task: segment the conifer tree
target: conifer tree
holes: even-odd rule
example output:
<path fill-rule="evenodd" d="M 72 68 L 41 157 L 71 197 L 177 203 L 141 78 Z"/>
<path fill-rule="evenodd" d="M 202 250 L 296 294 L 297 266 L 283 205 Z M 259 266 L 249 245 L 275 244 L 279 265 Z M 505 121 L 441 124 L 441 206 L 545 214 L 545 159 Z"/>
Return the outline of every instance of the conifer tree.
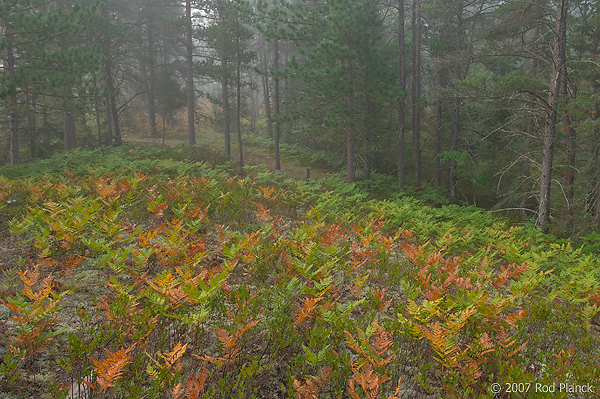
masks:
<path fill-rule="evenodd" d="M 90 18 L 92 7 L 84 8 L 77 4 L 62 3 L 64 7 L 57 7 L 51 3 L 39 0 L 25 2 L 17 1 L 0 3 L 0 24 L 3 34 L 0 40 L 0 48 L 3 52 L 3 63 L 7 67 L 0 72 L 0 96 L 6 103 L 10 116 L 10 159 L 13 164 L 19 163 L 19 126 L 21 103 L 28 103 L 22 99 L 26 92 L 34 93 L 39 97 L 62 97 L 65 103 L 69 103 L 73 94 L 68 88 L 81 81 L 84 75 L 97 67 L 96 48 L 83 52 L 76 48 L 69 48 L 63 45 L 66 38 L 82 34 L 84 21 Z M 68 119 L 69 129 L 69 140 L 73 140 L 72 121 Z M 73 146 L 73 141 L 66 143 L 68 149 Z M 79 89 L 87 89 L 85 84 Z"/>

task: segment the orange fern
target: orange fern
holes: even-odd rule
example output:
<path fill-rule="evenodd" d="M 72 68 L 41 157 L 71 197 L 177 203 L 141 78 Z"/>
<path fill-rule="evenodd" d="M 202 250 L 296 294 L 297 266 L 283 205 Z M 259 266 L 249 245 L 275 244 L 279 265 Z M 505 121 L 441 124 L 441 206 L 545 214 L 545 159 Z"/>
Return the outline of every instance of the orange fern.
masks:
<path fill-rule="evenodd" d="M 121 349 L 113 353 L 106 349 L 105 350 L 109 356 L 102 362 L 90 356 L 90 358 L 94 364 L 94 368 L 98 376 L 96 380 L 97 383 L 104 392 L 110 387 L 115 387 L 115 381 L 119 379 L 124 372 L 124 367 L 130 363 L 131 356 L 127 354 L 132 351 L 136 344 L 134 344 L 125 350 Z"/>

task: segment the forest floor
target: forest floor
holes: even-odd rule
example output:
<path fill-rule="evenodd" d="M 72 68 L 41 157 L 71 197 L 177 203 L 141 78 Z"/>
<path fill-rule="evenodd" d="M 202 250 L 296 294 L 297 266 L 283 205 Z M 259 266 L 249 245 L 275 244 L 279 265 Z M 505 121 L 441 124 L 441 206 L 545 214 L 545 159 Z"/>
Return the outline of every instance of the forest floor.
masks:
<path fill-rule="evenodd" d="M 320 165 L 310 165 L 291 156 L 283 150 L 281 152 L 281 170 L 287 177 L 295 179 L 304 179 L 306 175 L 306 168 L 310 166 L 310 179 L 317 179 L 330 177 L 337 172 Z M 243 138 L 243 148 L 244 164 L 250 166 L 263 165 L 269 170 L 275 172 L 275 168 L 274 151 L 251 137 L 247 136 Z M 188 143 L 188 137 L 184 134 L 173 132 L 169 132 L 169 137 L 165 138 L 163 143 L 163 137 L 152 137 L 146 134 L 131 134 L 123 135 L 123 141 L 127 143 L 143 143 L 159 145 L 179 145 Z M 222 134 L 208 128 L 198 129 L 196 136 L 197 146 L 203 146 L 211 148 L 223 154 L 224 152 L 224 142 Z M 231 152 L 232 162 L 237 163 L 239 159 L 239 150 L 237 144 L 237 140 L 232 134 Z"/>
<path fill-rule="evenodd" d="M 283 151 L 283 173 L 266 173 L 259 168 L 239 174 L 235 159 L 224 168 L 220 135 L 202 131 L 195 148 L 184 147 L 185 137 L 158 138 L 124 135 L 124 141 L 136 145 L 61 154 L 20 170 L 0 169 L 0 237 L 0 300 L 0 399 L 41 398 L 162 398 L 185 387 L 185 396 L 221 398 L 359 397 L 420 398 L 496 398 L 494 387 L 509 391 L 515 383 L 550 387 L 556 381 L 577 386 L 600 386 L 600 344 L 596 329 L 600 299 L 598 259 L 538 231 L 510 225 L 508 221 L 466 206 L 431 207 L 409 196 L 379 200 L 341 178 L 303 182 L 306 155 Z M 273 170 L 269 142 L 248 136 L 245 151 L 247 165 L 265 164 Z M 569 393 L 553 396 L 571 399 L 591 396 Z"/>

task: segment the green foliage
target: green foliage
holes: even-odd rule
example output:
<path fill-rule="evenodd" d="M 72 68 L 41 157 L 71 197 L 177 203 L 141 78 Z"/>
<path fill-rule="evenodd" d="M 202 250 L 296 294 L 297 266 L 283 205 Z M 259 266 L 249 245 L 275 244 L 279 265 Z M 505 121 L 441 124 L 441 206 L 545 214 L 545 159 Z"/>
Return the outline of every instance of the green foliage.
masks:
<path fill-rule="evenodd" d="M 93 303 L 45 280 L 35 289 L 34 271 L 5 272 L 2 304 L 13 313 L 14 331 L 0 336 L 12 348 L 0 365 L 0 377 L 12 391 L 24 381 L 23 369 L 37 370 L 42 350 L 63 353 L 53 360 L 73 381 L 84 381 L 103 397 L 164 397 L 166 391 L 176 397 L 262 397 L 279 395 L 305 397 L 374 397 L 383 392 L 394 399 L 408 386 L 420 395 L 491 397 L 491 383 L 560 381 L 569 373 L 580 384 L 598 379 L 598 337 L 590 333 L 600 306 L 599 259 L 589 250 L 498 218 L 475 207 L 427 206 L 427 194 L 376 200 L 358 185 L 346 185 L 338 177 L 316 182 L 296 181 L 255 168 L 247 169 L 245 178 L 195 162 L 170 158 L 171 150 L 129 148 L 107 154 L 95 173 L 75 163 L 59 174 L 0 181 L 10 195 L 29 207 L 10 222 L 16 234 L 32 242 L 30 256 L 62 280 L 84 266 L 93 267 L 102 290 Z M 64 394 L 64 386 L 48 386 L 55 397 Z M 157 160 L 150 164 L 139 155 L 153 154 Z M 100 155 L 82 153 L 83 162 Z M 59 327 L 62 319 L 72 320 L 68 328 Z"/>

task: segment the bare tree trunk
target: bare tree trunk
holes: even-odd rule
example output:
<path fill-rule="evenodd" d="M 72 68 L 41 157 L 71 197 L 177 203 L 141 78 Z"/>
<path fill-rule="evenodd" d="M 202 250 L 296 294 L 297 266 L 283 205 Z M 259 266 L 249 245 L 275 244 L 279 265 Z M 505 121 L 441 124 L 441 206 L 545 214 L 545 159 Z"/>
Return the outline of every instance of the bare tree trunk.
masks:
<path fill-rule="evenodd" d="M 398 103 L 398 124 L 397 147 L 397 172 L 398 188 L 402 191 L 404 188 L 404 179 L 405 175 L 404 166 L 404 157 L 405 145 L 404 141 L 405 131 L 405 116 L 406 112 L 405 105 L 405 98 L 404 93 L 406 86 L 406 48 L 405 44 L 404 13 L 404 0 L 398 0 L 398 19 L 399 23 L 398 28 L 398 44 L 399 48 L 398 63 L 399 67 L 398 74 L 398 87 L 402 93 Z"/>
<path fill-rule="evenodd" d="M 249 71 L 248 76 L 249 76 L 250 92 L 249 101 L 250 99 L 250 106 L 251 126 L 252 132 L 255 133 L 256 129 L 257 114 L 257 110 L 255 97 L 254 82 L 253 75 L 252 71 Z"/>
<path fill-rule="evenodd" d="M 228 64 L 225 49 L 225 41 L 223 36 L 222 39 L 221 59 L 222 75 L 222 106 L 224 122 L 224 147 L 227 158 L 231 158 L 231 138 L 230 117 L 228 85 Z M 219 18 L 222 23 L 225 19 L 223 0 L 219 0 L 218 7 Z"/>
<path fill-rule="evenodd" d="M 440 27 L 440 31 L 438 33 L 438 39 L 440 43 L 440 47 L 436 55 L 437 60 L 435 69 L 436 75 L 435 121 L 434 130 L 435 137 L 434 140 L 434 188 L 439 189 L 442 184 L 442 168 L 440 156 L 442 149 L 441 143 L 443 134 L 442 130 L 443 124 L 443 102 L 444 98 L 443 93 L 443 88 L 446 80 L 447 68 L 444 64 L 443 56 L 444 54 L 443 42 L 446 38 L 447 30 L 446 32 L 447 27 L 441 19 L 438 23 Z"/>
<path fill-rule="evenodd" d="M 347 106 L 348 110 L 346 134 L 347 144 L 347 182 L 352 184 L 355 180 L 355 149 L 354 134 L 351 121 L 353 109 L 354 109 L 354 101 L 353 94 L 349 89 L 346 98 Z M 352 83 L 352 61 L 348 58 L 345 62 L 350 81 L 350 86 Z"/>
<path fill-rule="evenodd" d="M 64 145 L 66 151 L 76 148 L 76 123 L 72 105 L 67 103 L 66 107 L 67 107 L 64 111 Z"/>
<path fill-rule="evenodd" d="M 110 102 L 110 96 L 107 96 L 105 101 L 106 105 L 106 115 L 107 135 L 105 141 L 105 145 L 109 145 L 108 146 L 112 145 L 113 138 L 112 125 L 113 127 L 112 118 L 112 114 Z"/>
<path fill-rule="evenodd" d="M 158 132 L 156 118 L 156 104 L 155 63 L 154 34 L 154 28 L 153 26 L 154 22 L 152 18 L 148 18 L 147 23 L 148 56 L 148 66 L 149 70 L 148 72 L 149 84 L 147 96 L 148 106 L 148 115 L 150 127 L 150 133 L 152 137 L 158 136 Z"/>
<path fill-rule="evenodd" d="M 441 144 L 443 119 L 443 97 L 441 92 L 443 87 L 443 73 L 442 66 L 438 64 L 436 71 L 436 79 L 437 93 L 435 113 L 435 125 L 434 129 L 435 133 L 434 156 L 434 188 L 439 189 L 441 185 L 441 162 L 440 158 L 441 150 Z M 438 61 L 440 61 L 440 56 L 438 53 Z"/>
<path fill-rule="evenodd" d="M 531 143 L 535 133 L 535 128 L 536 122 L 535 111 L 538 105 L 536 97 L 531 94 L 528 106 L 529 118 L 528 117 L 527 135 L 525 143 L 524 154 L 523 174 L 526 182 L 531 178 L 530 166 L 531 150 Z M 523 218 L 527 218 L 529 209 L 531 196 L 530 193 L 531 185 L 526 183 L 525 184 L 525 190 L 521 203 L 521 215 Z M 534 79 L 537 77 L 538 63 L 538 59 L 533 57 L 530 76 Z M 535 43 L 533 51 L 536 55 L 538 52 L 538 43 L 540 30 L 539 25 L 536 29 L 533 41 Z"/>
<path fill-rule="evenodd" d="M 458 140 L 460 129 L 460 114 L 461 100 L 459 96 L 455 94 L 453 104 L 453 111 L 452 130 L 450 150 L 454 152 L 458 151 Z M 457 198 L 457 160 L 453 157 L 450 161 L 450 176 L 449 180 L 450 190 L 450 198 L 452 202 L 456 202 Z"/>
<path fill-rule="evenodd" d="M 241 132 L 241 64 L 240 53 L 239 30 L 239 23 L 236 18 L 236 127 L 238 143 L 239 155 L 239 167 L 243 168 L 244 164 L 243 153 L 242 139 Z"/>
<path fill-rule="evenodd" d="M 108 115 L 107 119 L 108 131 L 107 144 L 112 145 L 114 137 L 114 144 L 121 146 L 122 142 L 119 124 L 118 111 L 116 103 L 116 91 L 114 85 L 112 70 L 112 60 L 111 49 L 110 32 L 104 31 L 105 37 L 102 44 L 103 50 L 103 54 L 105 58 L 105 67 L 106 83 L 108 92 L 107 103 L 108 110 L 107 108 Z M 108 10 L 104 5 L 101 9 L 101 15 L 108 20 Z M 114 136 L 110 128 L 111 122 L 114 129 Z"/>
<path fill-rule="evenodd" d="M 114 135 L 110 136 L 110 142 L 114 142 L 115 145 L 120 146 L 122 142 L 119 123 L 119 118 L 118 111 L 116 103 L 116 95 L 112 76 L 112 72 L 111 61 L 109 60 L 106 67 L 107 83 L 107 87 L 110 93 L 109 97 L 110 99 L 109 103 L 110 107 L 111 119 L 114 130 Z"/>
<path fill-rule="evenodd" d="M 365 143 L 364 166 L 364 178 L 366 181 L 370 180 L 371 174 L 371 132 L 369 124 L 370 119 L 371 105 L 371 101 L 370 96 L 366 91 L 364 95 L 365 107 L 364 127 L 365 133 L 364 141 Z"/>
<path fill-rule="evenodd" d="M 17 95 L 16 88 L 13 88 L 9 94 L 9 103 L 8 105 L 10 117 L 10 150 L 11 164 L 15 165 L 19 163 L 19 141 L 18 108 Z M 4 33 L 6 40 L 7 68 L 9 77 L 11 80 L 15 78 L 15 66 L 14 51 L 12 43 L 12 36 L 11 32 L 6 24 L 5 25 Z"/>
<path fill-rule="evenodd" d="M 567 107 L 567 103 L 569 98 L 567 81 L 568 77 L 566 63 L 566 59 L 562 66 L 562 73 L 561 92 L 560 96 L 565 103 L 562 114 L 563 126 L 566 136 L 565 162 L 567 166 L 563 181 L 563 185 L 565 190 L 566 210 L 566 219 L 567 229 L 572 236 L 574 229 L 573 211 L 572 207 L 574 199 L 575 163 L 576 157 L 576 132 L 573 126 L 573 118 L 568 114 Z M 576 87 L 573 90 L 573 98 L 576 98 Z"/>
<path fill-rule="evenodd" d="M 98 146 L 102 146 L 102 128 L 100 112 L 100 103 L 98 95 L 96 94 L 94 98 L 94 107 L 96 123 Z M 95 80 L 94 81 L 94 88 L 97 88 L 97 84 Z"/>
<path fill-rule="evenodd" d="M 415 187 L 420 187 L 421 183 L 421 161 L 420 138 L 420 112 L 421 78 L 420 72 L 421 66 L 421 4 L 419 0 L 413 0 L 412 7 L 412 36 L 413 48 L 412 53 L 413 69 L 412 92 L 412 128 L 413 150 L 415 161 Z"/>
<path fill-rule="evenodd" d="M 28 125 L 28 131 L 30 151 L 31 158 L 34 159 L 36 158 L 36 139 L 37 133 L 36 106 L 35 95 L 33 100 L 31 97 L 29 84 L 25 89 L 26 102 L 28 109 L 27 113 Z"/>
<path fill-rule="evenodd" d="M 559 97 L 563 79 L 565 78 L 562 72 L 566 57 L 566 20 L 567 16 L 568 0 L 558 0 L 556 27 L 556 31 L 553 44 L 552 55 L 550 87 L 548 98 L 548 107 L 545 120 L 545 126 L 543 140 L 542 163 L 540 187 L 540 197 L 536 227 L 540 229 L 544 233 L 548 232 L 548 226 L 550 219 L 550 200 L 554 147 L 554 142 L 556 133 L 557 111 L 556 103 Z"/>
<path fill-rule="evenodd" d="M 268 138 L 271 139 L 273 138 L 273 128 L 271 118 L 271 114 L 270 95 L 268 73 L 262 74 L 263 90 L 265 112 L 267 127 Z M 266 56 L 266 51 L 267 50 L 263 49 L 262 56 L 262 61 L 263 67 L 267 72 L 268 68 Z"/>
<path fill-rule="evenodd" d="M 275 75 L 274 78 L 274 102 L 275 124 L 274 134 L 275 150 L 275 170 L 281 170 L 280 159 L 280 132 L 281 134 L 280 125 L 280 97 L 279 76 Z M 276 38 L 273 43 L 274 56 L 273 65 L 274 72 L 276 75 L 279 71 L 279 54 L 278 41 Z M 273 6 L 276 6 L 276 0 L 273 0 Z"/>
<path fill-rule="evenodd" d="M 461 38 L 463 26 L 463 8 L 462 1 L 458 8 L 457 21 L 457 26 L 456 51 L 458 59 L 455 64 L 455 71 L 454 73 L 457 84 L 462 78 L 462 67 L 460 58 L 462 50 L 462 38 Z M 455 93 L 453 103 L 453 119 L 452 124 L 451 147 L 450 149 L 456 154 L 458 150 L 458 142 L 460 131 L 460 121 L 461 100 L 457 93 L 456 95 Z M 451 202 L 456 202 L 457 198 L 457 162 L 454 155 L 450 161 L 449 185 Z"/>
<path fill-rule="evenodd" d="M 192 23 L 191 0 L 185 0 L 186 12 L 186 77 L 187 99 L 188 138 L 189 145 L 196 145 L 195 126 L 195 114 L 194 109 L 195 105 L 194 92 L 193 69 L 193 44 Z"/>

